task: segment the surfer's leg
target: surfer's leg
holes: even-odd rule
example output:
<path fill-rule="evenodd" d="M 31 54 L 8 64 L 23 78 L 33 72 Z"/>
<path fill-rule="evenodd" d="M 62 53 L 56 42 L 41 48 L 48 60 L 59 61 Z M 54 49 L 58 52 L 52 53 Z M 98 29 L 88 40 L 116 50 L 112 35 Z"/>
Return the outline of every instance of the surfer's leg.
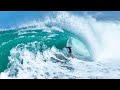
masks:
<path fill-rule="evenodd" d="M 74 58 L 73 57 L 72 52 L 71 54 L 70 52 L 70 57 Z"/>

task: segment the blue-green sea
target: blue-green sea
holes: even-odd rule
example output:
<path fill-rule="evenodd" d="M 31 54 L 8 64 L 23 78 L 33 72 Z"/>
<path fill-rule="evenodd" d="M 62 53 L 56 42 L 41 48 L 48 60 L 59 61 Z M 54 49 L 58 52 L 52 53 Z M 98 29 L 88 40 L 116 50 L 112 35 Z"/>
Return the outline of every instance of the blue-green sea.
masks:
<path fill-rule="evenodd" d="M 32 11 L 31 13 L 26 11 L 22 12 L 16 11 L 6 12 L 1 12 L 0 20 L 1 18 L 0 25 L 1 25 L 0 32 L 0 78 L 3 79 L 28 79 L 26 78 L 33 79 L 85 79 L 114 78 L 120 78 L 119 74 L 120 64 L 119 65 L 120 59 L 120 48 L 119 50 L 120 42 L 120 21 L 115 18 L 119 17 L 115 15 L 120 12 L 93 12 L 81 11 L 73 12 L 75 11 L 70 12 L 64 11 L 52 11 L 46 12 L 40 11 L 36 12 Z M 71 57 L 68 52 L 67 46 L 71 47 L 74 58 Z M 109 18 L 114 14 L 114 18 Z M 12 21 L 9 16 L 13 19 Z"/>

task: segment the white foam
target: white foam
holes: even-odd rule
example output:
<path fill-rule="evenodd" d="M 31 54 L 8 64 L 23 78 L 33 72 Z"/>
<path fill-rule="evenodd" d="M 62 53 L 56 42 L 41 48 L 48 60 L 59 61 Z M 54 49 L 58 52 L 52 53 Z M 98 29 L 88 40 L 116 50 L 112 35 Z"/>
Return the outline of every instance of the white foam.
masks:
<path fill-rule="evenodd" d="M 90 16 L 87 16 L 89 15 L 82 17 L 83 16 L 79 16 L 81 17 L 73 15 L 67 12 L 58 12 L 56 16 L 54 18 L 48 17 L 47 18 L 46 22 L 44 23 L 51 23 L 63 28 L 66 28 L 66 30 L 70 30 L 70 32 L 71 32 L 77 35 L 77 36 L 81 36 L 87 41 L 89 46 L 91 47 L 93 54 L 94 59 L 97 60 L 100 58 L 104 59 L 102 60 L 107 60 L 109 58 L 116 59 L 120 59 L 119 52 L 120 54 L 120 48 L 119 50 L 120 43 L 119 39 L 120 33 L 120 22 L 118 21 L 119 22 L 113 21 L 98 21 L 94 18 Z"/>
<path fill-rule="evenodd" d="M 0 74 L 0 78 L 29 78 L 34 79 L 32 78 L 49 79 L 47 78 L 52 79 L 56 78 L 60 79 L 65 78 L 69 79 L 70 78 L 83 78 L 87 79 L 96 78 L 120 78 L 120 61 L 119 57 L 120 49 L 119 50 L 120 43 L 119 39 L 120 33 L 120 24 L 118 21 L 117 23 L 108 21 L 98 21 L 95 19 L 91 17 L 81 17 L 75 16 L 65 12 L 61 12 L 53 18 L 48 18 L 45 22 L 41 24 L 40 29 L 42 25 L 42 29 L 43 28 L 47 31 L 51 31 L 51 28 L 46 27 L 44 24 L 50 23 L 55 24 L 59 27 L 65 28 L 69 30 L 77 35 L 83 35 L 86 39 L 91 47 L 94 53 L 95 59 L 99 60 L 101 61 L 88 62 L 76 59 L 72 59 L 67 57 L 60 51 L 54 47 L 50 49 L 51 48 L 47 49 L 43 52 L 37 51 L 38 50 L 35 45 L 36 42 L 28 43 L 27 45 L 21 44 L 19 45 L 24 45 L 22 49 L 18 48 L 19 44 L 15 47 L 11 49 L 9 59 L 11 63 L 13 62 L 12 66 Z M 70 61 L 65 63 L 61 63 L 62 59 L 61 61 L 54 55 L 57 54 L 64 56 L 67 60 L 71 60 Z M 30 51 L 27 47 L 29 47 L 30 43 L 34 49 L 35 47 L 35 52 Z M 56 62 L 56 63 L 52 61 L 51 57 L 58 60 L 60 62 Z M 17 69 L 18 70 L 17 75 L 12 74 L 15 73 L 15 69 Z M 38 22 L 34 22 L 36 24 L 35 25 L 39 26 Z M 23 64 L 20 63 L 20 60 L 23 61 Z M 18 55 L 19 59 L 15 56 Z M 13 76 L 9 76 L 11 73 L 12 75 Z M 32 21 L 31 25 L 33 25 Z"/>

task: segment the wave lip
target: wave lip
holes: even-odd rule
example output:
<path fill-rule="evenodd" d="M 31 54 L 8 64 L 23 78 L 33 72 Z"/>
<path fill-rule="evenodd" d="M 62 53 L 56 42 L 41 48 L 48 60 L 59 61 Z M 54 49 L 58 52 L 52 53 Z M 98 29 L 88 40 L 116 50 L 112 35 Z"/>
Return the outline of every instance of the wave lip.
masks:
<path fill-rule="evenodd" d="M 120 27 L 119 23 L 102 21 L 98 21 L 92 17 L 88 17 L 76 16 L 66 12 L 60 12 L 50 17 L 45 18 L 45 20 L 36 22 L 36 21 L 21 25 L 18 27 L 11 30 L 0 31 L 0 39 L 1 37 L 0 44 L 0 61 L 0 69 L 1 71 L 0 78 L 42 78 L 46 79 L 51 78 L 69 78 L 67 79 L 74 78 L 110 78 L 110 74 L 112 77 L 111 78 L 119 78 L 119 64 L 116 62 L 119 62 L 119 51 L 120 53 L 119 46 L 119 33 L 120 35 L 119 27 Z M 72 52 L 75 58 L 73 59 L 70 57 L 68 52 L 65 46 L 71 46 L 72 48 Z M 116 65 L 110 65 L 114 62 L 110 62 L 109 60 L 115 60 L 114 63 Z M 112 72 L 116 73 L 116 77 L 115 75 L 112 76 Z M 93 62 L 88 62 L 88 61 L 92 61 Z M 116 69 L 115 71 L 113 70 Z"/>

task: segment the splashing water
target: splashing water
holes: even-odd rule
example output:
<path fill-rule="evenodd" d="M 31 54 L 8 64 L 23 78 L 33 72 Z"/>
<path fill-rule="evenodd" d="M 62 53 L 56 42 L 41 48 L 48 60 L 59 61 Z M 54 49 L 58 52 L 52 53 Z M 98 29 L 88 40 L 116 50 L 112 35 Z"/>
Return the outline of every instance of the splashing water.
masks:
<path fill-rule="evenodd" d="M 119 47 L 120 45 L 119 37 L 120 39 L 120 24 L 119 22 L 109 21 L 98 21 L 94 18 L 90 16 L 76 16 L 70 13 L 66 12 L 56 12 L 58 13 L 52 15 L 49 17 L 45 17 L 45 21 L 36 21 L 30 22 L 27 24 L 20 25 L 19 27 L 11 29 L 3 30 L 0 31 L 0 69 L 1 75 L 0 73 L 0 78 L 21 79 L 21 78 L 40 79 L 75 79 L 80 78 L 78 79 L 86 78 L 90 79 L 97 78 L 120 78 L 120 63 L 119 65 L 120 59 L 119 61 L 120 57 L 119 55 L 120 51 Z M 68 51 L 65 47 L 67 46 L 71 46 L 72 48 L 72 52 L 75 58 L 73 60 L 69 55 Z"/>

